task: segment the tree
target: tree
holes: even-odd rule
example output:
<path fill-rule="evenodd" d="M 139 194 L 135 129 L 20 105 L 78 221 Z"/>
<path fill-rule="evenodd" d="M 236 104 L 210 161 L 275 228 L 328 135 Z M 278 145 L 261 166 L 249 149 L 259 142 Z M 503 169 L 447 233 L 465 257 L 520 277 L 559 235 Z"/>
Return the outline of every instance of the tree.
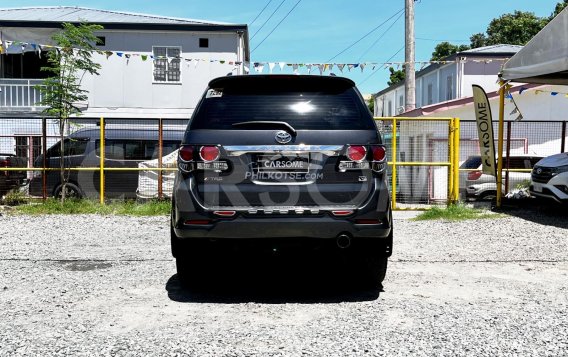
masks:
<path fill-rule="evenodd" d="M 549 22 L 551 20 L 556 16 L 563 10 L 568 6 L 568 0 L 564 0 L 563 2 L 559 2 L 555 7 L 554 11 L 549 18 Z"/>
<path fill-rule="evenodd" d="M 390 77 L 388 83 L 389 86 L 396 84 L 405 80 L 405 70 L 404 65 L 402 70 L 396 70 L 392 67 L 389 67 L 390 75 Z"/>
<path fill-rule="evenodd" d="M 547 17 L 537 17 L 534 13 L 530 12 L 515 11 L 514 13 L 508 13 L 492 20 L 488 26 L 485 33 L 479 33 L 475 34 L 470 37 L 470 48 L 476 48 L 492 45 L 505 44 L 519 45 L 523 46 L 543 28 L 551 20 Z M 561 6 L 566 6 L 559 3 L 557 9 Z"/>
<path fill-rule="evenodd" d="M 375 97 L 371 96 L 367 104 L 368 107 L 370 111 L 374 116 L 374 98 Z"/>
<path fill-rule="evenodd" d="M 88 24 L 82 24 L 78 26 L 68 23 L 63 23 L 63 30 L 54 34 L 52 38 L 56 45 L 55 49 L 48 52 L 48 67 L 42 67 L 42 71 L 50 73 L 49 77 L 45 79 L 39 88 L 43 96 L 40 104 L 47 107 L 43 113 L 58 120 L 60 140 L 60 170 L 62 187 L 61 192 L 61 199 L 64 203 L 69 175 L 65 171 L 65 150 L 64 141 L 65 129 L 71 116 L 81 114 L 81 110 L 77 107 L 77 103 L 88 99 L 88 91 L 80 87 L 85 74 L 97 75 L 101 66 L 92 60 L 92 53 L 101 53 L 95 46 L 99 40 L 93 33 L 104 28 L 100 25 Z"/>
<path fill-rule="evenodd" d="M 454 45 L 448 42 L 440 42 L 435 48 L 432 54 L 431 61 L 438 61 L 443 59 L 453 54 L 464 51 L 465 51 L 471 48 L 466 45 Z"/>

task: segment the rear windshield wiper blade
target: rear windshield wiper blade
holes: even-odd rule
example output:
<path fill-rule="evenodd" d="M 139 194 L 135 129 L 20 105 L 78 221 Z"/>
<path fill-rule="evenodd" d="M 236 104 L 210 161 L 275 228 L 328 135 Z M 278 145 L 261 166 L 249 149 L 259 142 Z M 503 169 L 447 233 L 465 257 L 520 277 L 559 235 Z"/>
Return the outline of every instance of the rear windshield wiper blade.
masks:
<path fill-rule="evenodd" d="M 240 122 L 231 124 L 234 126 L 260 126 L 258 127 L 267 126 L 275 126 L 284 127 L 289 130 L 292 135 L 295 136 L 297 135 L 297 132 L 289 123 L 281 121 L 248 121 L 244 122 Z"/>

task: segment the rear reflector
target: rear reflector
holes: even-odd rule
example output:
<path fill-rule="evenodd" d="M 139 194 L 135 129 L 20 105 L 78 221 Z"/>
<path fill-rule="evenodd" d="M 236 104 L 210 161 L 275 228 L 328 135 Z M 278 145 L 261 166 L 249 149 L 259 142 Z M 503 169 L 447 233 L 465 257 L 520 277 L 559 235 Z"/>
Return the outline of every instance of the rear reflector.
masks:
<path fill-rule="evenodd" d="M 386 151 L 384 147 L 382 146 L 372 146 L 373 160 L 374 161 L 382 161 L 385 159 L 386 155 Z"/>
<path fill-rule="evenodd" d="M 182 146 L 179 151 L 179 156 L 181 160 L 186 161 L 192 161 L 193 159 L 193 153 L 194 149 L 193 146 Z"/>
<path fill-rule="evenodd" d="M 347 156 L 350 160 L 354 161 L 359 162 L 365 159 L 367 151 L 367 149 L 363 146 L 348 146 L 347 151 Z"/>
<path fill-rule="evenodd" d="M 236 211 L 214 211 L 213 213 L 216 215 L 223 217 L 231 217 L 235 215 L 236 213 Z"/>
<path fill-rule="evenodd" d="M 187 220 L 183 223 L 186 225 L 207 225 L 211 224 L 211 221 L 209 220 Z"/>
<path fill-rule="evenodd" d="M 482 175 L 482 171 L 473 171 L 468 173 L 467 178 L 468 180 L 473 181 L 478 180 Z"/>
<path fill-rule="evenodd" d="M 353 210 L 335 210 L 337 211 L 332 211 L 332 214 L 335 216 L 347 216 L 353 214 Z"/>
<path fill-rule="evenodd" d="M 354 223 L 359 224 L 372 224 L 377 225 L 375 224 L 380 224 L 383 223 L 379 220 L 373 219 L 358 219 L 354 221 L 356 222 Z"/>

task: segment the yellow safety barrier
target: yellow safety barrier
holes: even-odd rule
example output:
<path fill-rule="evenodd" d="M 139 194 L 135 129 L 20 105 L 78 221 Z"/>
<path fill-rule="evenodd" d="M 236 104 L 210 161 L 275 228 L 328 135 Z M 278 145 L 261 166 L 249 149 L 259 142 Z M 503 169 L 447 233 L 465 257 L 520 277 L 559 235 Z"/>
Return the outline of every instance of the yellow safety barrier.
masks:
<path fill-rule="evenodd" d="M 394 210 L 402 210 L 397 205 L 397 183 L 398 173 L 397 168 L 402 166 L 415 167 L 435 166 L 440 167 L 448 167 L 448 181 L 447 204 L 455 204 L 459 199 L 459 153 L 460 131 L 460 122 L 459 118 L 438 117 L 426 117 L 422 118 L 406 117 L 375 117 L 374 119 L 378 121 L 390 121 L 392 125 L 391 136 L 391 143 L 392 159 L 387 163 L 391 168 L 391 205 Z M 448 161 L 424 162 L 400 161 L 397 159 L 398 149 L 398 124 L 401 122 L 448 122 Z"/>

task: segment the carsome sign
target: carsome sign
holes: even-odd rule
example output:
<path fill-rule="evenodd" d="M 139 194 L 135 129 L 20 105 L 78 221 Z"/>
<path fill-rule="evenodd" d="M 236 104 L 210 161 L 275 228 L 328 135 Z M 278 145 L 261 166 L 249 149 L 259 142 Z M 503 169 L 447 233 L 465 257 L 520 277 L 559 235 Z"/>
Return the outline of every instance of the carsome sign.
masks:
<path fill-rule="evenodd" d="M 483 173 L 496 176 L 495 150 L 494 145 L 494 140 L 492 120 L 490 105 L 485 91 L 479 86 L 473 84 L 474 107 L 479 138 L 479 143 L 482 162 L 482 169 Z"/>

